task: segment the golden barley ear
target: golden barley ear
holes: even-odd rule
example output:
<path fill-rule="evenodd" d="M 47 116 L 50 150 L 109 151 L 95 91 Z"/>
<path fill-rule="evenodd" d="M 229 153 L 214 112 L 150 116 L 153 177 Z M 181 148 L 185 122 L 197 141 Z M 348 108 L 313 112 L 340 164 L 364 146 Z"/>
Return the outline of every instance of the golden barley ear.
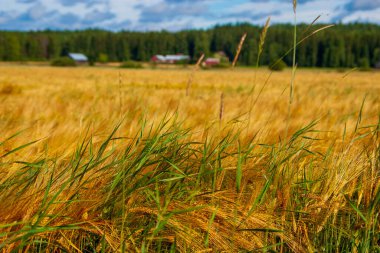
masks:
<path fill-rule="evenodd" d="M 296 13 L 297 5 L 297 0 L 293 0 L 293 9 L 294 13 Z"/>
<path fill-rule="evenodd" d="M 263 50 L 264 45 L 266 36 L 267 34 L 268 28 L 269 30 L 270 22 L 271 18 L 269 17 L 268 17 L 263 29 L 260 35 L 259 48 L 259 54 L 260 56 Z"/>
<path fill-rule="evenodd" d="M 222 121 L 224 112 L 224 93 L 222 92 L 220 97 L 220 101 L 219 116 L 219 120 Z"/>
<path fill-rule="evenodd" d="M 236 67 L 235 66 L 237 62 L 243 46 L 245 40 L 247 36 L 247 33 L 244 33 L 240 40 L 235 56 L 234 61 L 233 59 L 232 67 Z"/>

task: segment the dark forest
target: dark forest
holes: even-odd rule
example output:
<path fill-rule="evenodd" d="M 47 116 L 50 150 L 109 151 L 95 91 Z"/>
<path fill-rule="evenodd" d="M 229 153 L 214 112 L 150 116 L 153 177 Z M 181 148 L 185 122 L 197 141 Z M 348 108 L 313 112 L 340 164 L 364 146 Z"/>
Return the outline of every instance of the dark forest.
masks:
<path fill-rule="evenodd" d="M 86 54 L 93 63 L 101 58 L 110 61 L 149 61 L 153 54 L 176 54 L 181 53 L 189 55 L 194 62 L 201 53 L 211 57 L 215 52 L 224 51 L 227 56 L 232 59 L 243 33 L 248 33 L 239 61 L 239 65 L 252 66 L 256 65 L 259 40 L 262 27 L 245 24 L 237 24 L 233 25 L 222 25 L 206 30 L 192 30 L 176 32 L 161 31 L 157 32 L 137 32 L 127 31 L 113 32 L 94 29 L 78 31 L 44 31 L 22 32 L 0 31 L 0 61 L 42 61 L 51 60 L 71 52 L 78 52 Z M 300 44 L 297 48 L 297 64 L 302 67 L 328 67 L 337 68 L 360 67 L 364 68 L 373 67 L 380 61 L 380 26 L 372 24 L 350 24 L 344 25 L 340 24 L 328 29 L 318 32 Z M 283 24 L 270 26 L 267 34 L 263 53 L 260 58 L 260 65 L 269 65 L 281 57 L 292 47 L 293 39 L 293 29 L 292 25 Z M 297 36 L 299 40 L 311 34 L 324 25 L 310 26 L 302 24 L 297 27 L 298 32 Z M 290 54 L 283 57 L 286 64 L 290 65 L 292 60 Z"/>

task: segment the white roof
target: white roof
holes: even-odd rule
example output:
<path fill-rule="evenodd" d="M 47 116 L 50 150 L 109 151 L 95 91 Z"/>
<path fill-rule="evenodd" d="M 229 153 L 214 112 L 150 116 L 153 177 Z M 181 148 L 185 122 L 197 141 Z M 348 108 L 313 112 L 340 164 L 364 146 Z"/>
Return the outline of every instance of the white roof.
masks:
<path fill-rule="evenodd" d="M 165 56 L 161 55 L 156 55 L 157 59 L 161 61 L 165 61 L 166 60 Z"/>
<path fill-rule="evenodd" d="M 88 61 L 87 55 L 86 57 L 84 54 L 78 53 L 69 53 L 69 57 L 74 60 L 77 61 Z"/>
<path fill-rule="evenodd" d="M 188 60 L 191 58 L 187 55 L 165 55 L 167 56 L 161 55 L 155 55 L 156 58 L 161 61 L 177 61 L 184 60 Z"/>
<path fill-rule="evenodd" d="M 218 58 L 208 58 L 207 57 L 206 62 L 220 62 L 220 59 Z"/>
<path fill-rule="evenodd" d="M 190 59 L 190 57 L 186 55 L 168 55 L 164 58 L 167 58 L 165 59 L 169 61 L 172 60 L 176 61 L 181 60 L 186 60 Z"/>

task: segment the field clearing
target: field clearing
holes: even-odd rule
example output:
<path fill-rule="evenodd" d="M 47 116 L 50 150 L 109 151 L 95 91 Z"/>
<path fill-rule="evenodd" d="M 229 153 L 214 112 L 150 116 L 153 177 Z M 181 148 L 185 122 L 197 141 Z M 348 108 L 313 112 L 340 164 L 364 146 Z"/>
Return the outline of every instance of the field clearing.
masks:
<path fill-rule="evenodd" d="M 380 150 L 379 145 L 380 93 L 380 72 L 363 72 L 341 73 L 333 70 L 299 69 L 296 74 L 294 100 L 288 113 L 291 70 L 271 73 L 265 69 L 202 70 L 192 73 L 191 69 L 165 70 L 154 69 L 130 70 L 106 68 L 63 68 L 16 66 L 0 66 L 0 218 L 0 230 L 6 233 L 0 239 L 0 248 L 24 250 L 28 247 L 54 250 L 105 251 L 150 252 L 161 251 L 198 252 L 270 250 L 286 252 L 368 252 L 380 249 L 379 203 L 380 199 Z M 112 136 L 121 138 L 106 140 L 120 121 L 121 125 Z M 186 88 L 192 75 L 190 94 L 186 97 Z M 21 130 L 25 130 L 10 141 L 5 139 Z M 17 148 L 35 140 L 39 142 L 24 148 Z"/>

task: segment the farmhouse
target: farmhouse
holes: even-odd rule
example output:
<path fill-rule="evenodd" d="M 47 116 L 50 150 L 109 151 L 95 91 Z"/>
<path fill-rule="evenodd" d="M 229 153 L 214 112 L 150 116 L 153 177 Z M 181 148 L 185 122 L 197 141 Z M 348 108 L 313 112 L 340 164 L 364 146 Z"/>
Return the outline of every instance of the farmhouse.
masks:
<path fill-rule="evenodd" d="M 210 67 L 218 65 L 222 62 L 221 61 L 219 58 L 207 58 L 203 63 L 202 65 L 205 67 Z"/>
<path fill-rule="evenodd" d="M 70 58 L 76 62 L 78 64 L 84 64 L 88 62 L 88 57 L 83 54 L 79 53 L 69 53 L 68 56 Z"/>
<path fill-rule="evenodd" d="M 222 51 L 221 51 L 214 53 L 214 55 L 213 56 L 206 59 L 202 64 L 205 67 L 210 67 L 217 66 L 223 63 L 225 64 L 229 63 L 229 60 L 225 53 Z"/>
<path fill-rule="evenodd" d="M 190 56 L 181 54 L 176 54 L 178 55 L 165 55 L 167 56 L 159 55 L 154 55 L 151 59 L 152 62 L 155 63 L 173 64 L 181 62 L 186 62 L 190 60 Z"/>

